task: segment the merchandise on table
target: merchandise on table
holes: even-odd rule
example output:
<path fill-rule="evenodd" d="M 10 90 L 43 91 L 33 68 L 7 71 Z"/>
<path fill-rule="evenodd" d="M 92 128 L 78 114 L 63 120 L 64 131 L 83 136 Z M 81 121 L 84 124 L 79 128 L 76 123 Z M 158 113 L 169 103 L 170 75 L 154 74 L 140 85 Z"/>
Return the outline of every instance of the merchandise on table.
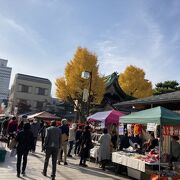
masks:
<path fill-rule="evenodd" d="M 152 149 L 144 158 L 141 159 L 141 160 L 146 162 L 149 163 L 158 163 L 159 161 L 159 149 L 157 148 Z"/>

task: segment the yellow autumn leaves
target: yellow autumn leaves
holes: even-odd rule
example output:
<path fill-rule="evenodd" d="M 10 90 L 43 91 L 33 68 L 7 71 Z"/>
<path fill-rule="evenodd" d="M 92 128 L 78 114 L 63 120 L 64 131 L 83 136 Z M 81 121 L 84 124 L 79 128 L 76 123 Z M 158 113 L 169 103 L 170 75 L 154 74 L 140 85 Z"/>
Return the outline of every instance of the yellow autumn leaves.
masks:
<path fill-rule="evenodd" d="M 85 48 L 79 48 L 81 47 L 77 48 L 76 52 L 73 58 L 67 65 L 65 69 L 65 73 L 64 77 L 58 78 L 56 81 L 56 88 L 57 86 L 56 93 L 57 97 L 61 99 L 66 100 L 69 98 L 72 100 L 78 100 L 79 102 L 82 101 L 83 90 L 85 89 L 89 89 L 89 80 L 88 80 L 81 78 L 81 73 L 84 71 L 91 71 L 92 73 L 92 86 L 90 95 L 91 95 L 93 103 L 100 103 L 103 97 L 105 90 L 105 86 L 104 81 L 102 76 L 100 76 L 98 71 L 99 69 L 98 63 L 96 55 L 90 52 Z"/>
<path fill-rule="evenodd" d="M 73 58 L 66 66 L 64 76 L 56 79 L 56 96 L 63 100 L 75 100 L 82 101 L 83 90 L 89 88 L 89 80 L 81 79 L 81 73 L 84 71 L 92 71 L 92 81 L 91 98 L 92 96 L 91 102 L 96 103 L 100 103 L 103 97 L 105 90 L 104 77 L 99 74 L 99 69 L 97 57 L 96 55 L 90 52 L 85 48 L 78 47 L 76 51 Z M 119 77 L 119 83 L 121 88 L 129 95 L 137 98 L 146 97 L 152 95 L 152 83 L 145 79 L 145 72 L 141 69 L 131 65 L 127 67 L 124 73 L 121 73 Z"/>
<path fill-rule="evenodd" d="M 141 69 L 137 67 L 131 65 L 129 66 L 128 66 L 124 72 L 119 75 L 119 79 L 118 79 L 120 86 L 123 90 L 127 94 L 133 97 L 140 98 L 151 96 L 153 92 L 152 89 L 152 83 L 146 79 L 145 78 L 145 72 Z"/>

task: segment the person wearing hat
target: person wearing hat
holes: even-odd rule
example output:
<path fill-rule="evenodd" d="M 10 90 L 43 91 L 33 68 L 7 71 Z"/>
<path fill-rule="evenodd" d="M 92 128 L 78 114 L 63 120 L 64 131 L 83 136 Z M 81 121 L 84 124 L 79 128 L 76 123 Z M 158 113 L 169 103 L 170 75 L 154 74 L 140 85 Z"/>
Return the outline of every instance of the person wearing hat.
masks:
<path fill-rule="evenodd" d="M 46 129 L 45 141 L 44 145 L 45 153 L 45 157 L 44 168 L 42 173 L 45 177 L 47 174 L 47 169 L 49 161 L 50 156 L 52 156 L 52 168 L 51 179 L 54 180 L 55 180 L 56 172 L 56 168 L 58 153 L 58 151 L 61 145 L 61 131 L 57 126 L 56 128 L 56 123 L 55 121 L 51 121 L 51 125 L 50 127 Z"/>
<path fill-rule="evenodd" d="M 25 171 L 27 163 L 27 157 L 30 149 L 32 148 L 33 144 L 33 135 L 31 131 L 30 132 L 30 128 L 31 128 L 29 123 L 26 123 L 25 125 L 24 123 L 23 130 L 19 131 L 19 133 L 18 133 L 16 138 L 17 146 L 17 177 L 20 177 L 20 173 L 23 173 L 21 174 L 25 175 Z M 23 161 L 22 172 L 21 169 L 21 162 L 23 156 Z"/>
<path fill-rule="evenodd" d="M 62 155 L 64 151 L 64 160 L 63 158 L 64 165 L 68 165 L 67 160 L 67 148 L 68 142 L 69 132 L 69 128 L 67 122 L 67 120 L 66 119 L 62 119 L 61 124 L 62 124 L 59 128 L 61 129 L 62 137 L 61 141 L 62 140 L 61 148 L 59 150 L 58 159 L 58 163 L 60 166 L 60 162 L 62 159 Z"/>

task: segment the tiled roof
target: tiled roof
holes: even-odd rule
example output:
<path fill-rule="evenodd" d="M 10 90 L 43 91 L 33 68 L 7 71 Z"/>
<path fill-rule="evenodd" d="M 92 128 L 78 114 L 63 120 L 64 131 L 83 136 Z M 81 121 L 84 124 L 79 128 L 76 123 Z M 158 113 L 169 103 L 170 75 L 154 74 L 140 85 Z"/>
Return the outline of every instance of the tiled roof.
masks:
<path fill-rule="evenodd" d="M 173 102 L 180 102 L 180 91 L 175 91 L 177 92 L 168 93 L 159 95 L 151 96 L 146 98 L 142 98 L 130 101 L 126 101 L 119 103 L 118 103 L 113 106 L 127 106 L 139 104 L 150 104 L 163 103 L 170 102 L 168 103 Z"/>

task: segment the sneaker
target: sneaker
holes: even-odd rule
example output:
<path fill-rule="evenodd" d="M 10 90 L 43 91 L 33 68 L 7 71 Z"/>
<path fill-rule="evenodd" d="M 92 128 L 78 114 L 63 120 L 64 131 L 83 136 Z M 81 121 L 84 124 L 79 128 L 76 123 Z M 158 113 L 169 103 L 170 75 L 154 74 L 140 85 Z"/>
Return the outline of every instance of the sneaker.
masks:
<path fill-rule="evenodd" d="M 22 172 L 22 175 L 25 176 L 27 174 L 24 172 Z"/>
<path fill-rule="evenodd" d="M 64 162 L 64 165 L 68 165 L 68 163 L 66 162 Z"/>
<path fill-rule="evenodd" d="M 17 177 L 20 178 L 20 174 L 17 174 Z"/>
<path fill-rule="evenodd" d="M 73 156 L 69 154 L 68 156 L 67 154 L 67 157 L 71 157 Z"/>
<path fill-rule="evenodd" d="M 43 176 L 47 176 L 46 172 L 41 172 Z"/>
<path fill-rule="evenodd" d="M 58 161 L 58 165 L 61 165 L 60 162 L 61 161 Z"/>
<path fill-rule="evenodd" d="M 51 175 L 51 180 L 55 180 L 55 176 L 53 175 Z"/>
<path fill-rule="evenodd" d="M 89 167 L 85 164 L 83 164 L 83 167 Z"/>

